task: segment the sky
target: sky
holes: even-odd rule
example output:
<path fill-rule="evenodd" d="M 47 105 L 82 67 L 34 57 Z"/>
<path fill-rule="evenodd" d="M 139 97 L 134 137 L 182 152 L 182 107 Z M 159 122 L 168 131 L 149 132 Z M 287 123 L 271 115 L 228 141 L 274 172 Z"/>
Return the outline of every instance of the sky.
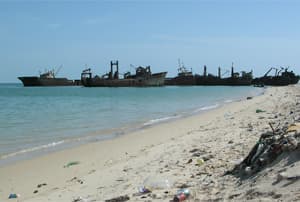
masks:
<path fill-rule="evenodd" d="M 57 76 L 73 79 L 79 79 L 82 70 L 87 66 L 91 68 L 94 74 L 103 74 L 109 71 L 110 60 L 118 60 L 121 73 L 134 70 L 133 66 L 145 66 L 150 65 L 152 72 L 168 71 L 168 77 L 177 75 L 178 59 L 182 61 L 187 68 L 192 68 L 194 73 L 202 74 L 205 64 L 209 73 L 217 74 L 217 69 L 220 65 L 223 73 L 230 68 L 233 61 L 236 71 L 248 71 L 253 70 L 255 76 L 261 76 L 271 67 L 288 66 L 300 75 L 300 1 L 284 0 L 197 0 L 129 0 L 89 1 L 71 0 L 67 1 L 21 0 L 0 0 L 0 82 L 19 82 L 17 76 L 35 76 L 46 69 L 57 69 L 62 66 Z"/>

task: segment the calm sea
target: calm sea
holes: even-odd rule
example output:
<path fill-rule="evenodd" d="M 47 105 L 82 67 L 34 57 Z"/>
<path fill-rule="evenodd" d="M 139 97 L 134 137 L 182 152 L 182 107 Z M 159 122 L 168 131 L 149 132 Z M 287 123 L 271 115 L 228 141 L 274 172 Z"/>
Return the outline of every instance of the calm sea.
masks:
<path fill-rule="evenodd" d="M 122 88 L 95 88 L 73 87 L 24 87 L 20 84 L 0 84 L 0 165 L 8 162 L 13 159 L 20 159 L 55 150 L 86 142 L 97 141 L 115 137 L 129 131 L 178 118 L 191 115 L 206 110 L 217 107 L 227 102 L 229 102 L 249 96 L 254 96 L 262 93 L 262 89 L 250 87 L 227 87 L 223 86 L 213 87 L 191 86 L 193 87 L 176 87 Z"/>

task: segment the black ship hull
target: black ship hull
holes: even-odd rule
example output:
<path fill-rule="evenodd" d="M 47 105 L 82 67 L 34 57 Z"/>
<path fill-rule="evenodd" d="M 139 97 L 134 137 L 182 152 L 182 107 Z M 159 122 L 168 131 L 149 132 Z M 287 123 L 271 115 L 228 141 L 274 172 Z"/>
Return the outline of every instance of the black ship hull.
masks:
<path fill-rule="evenodd" d="M 184 71 L 179 73 L 177 77 L 171 78 L 167 78 L 166 81 L 166 85 L 191 85 L 212 86 L 218 86 L 222 85 L 227 86 L 244 86 L 251 85 L 252 77 L 252 71 L 247 73 L 246 72 L 242 72 L 242 76 L 239 75 L 239 73 L 235 73 L 233 67 L 232 68 L 231 73 L 231 77 L 225 78 L 221 78 L 221 70 L 219 66 L 218 72 L 218 76 L 216 76 L 212 74 L 207 74 L 207 68 L 205 64 L 204 68 L 204 72 L 202 76 L 197 74 L 193 75 L 192 72 L 190 72 Z M 185 69 L 182 67 L 178 69 Z"/>
<path fill-rule="evenodd" d="M 205 79 L 202 78 L 197 80 L 197 85 L 212 86 L 247 86 L 251 85 L 251 80 L 246 80 L 234 78 L 228 78 L 222 79 L 218 78 L 214 79 Z"/>
<path fill-rule="evenodd" d="M 291 79 L 286 77 L 263 77 L 261 78 L 257 78 L 253 80 L 252 84 L 255 85 L 261 85 L 278 86 L 284 86 L 292 84 L 297 84 L 299 80 L 299 78 L 295 78 Z"/>
<path fill-rule="evenodd" d="M 255 78 L 252 82 L 253 85 L 258 86 L 268 85 L 273 86 L 284 86 L 292 84 L 296 84 L 299 82 L 300 76 L 295 74 L 293 71 L 288 71 L 288 67 L 287 69 L 286 67 L 284 72 L 282 72 L 281 71 L 285 69 L 282 67 L 281 66 L 281 70 L 278 70 L 278 68 L 271 67 L 265 74 L 264 76 L 257 78 Z M 272 70 L 276 70 L 275 75 L 273 76 L 268 76 L 268 75 Z"/>
<path fill-rule="evenodd" d="M 32 77 L 28 76 L 30 77 L 18 77 L 22 82 L 24 86 L 69 86 L 78 85 L 80 84 L 78 81 L 76 82 L 72 80 L 68 80 L 67 78 L 42 78 L 34 76 Z"/>
<path fill-rule="evenodd" d="M 264 76 L 266 77 L 262 77 L 254 79 L 252 83 L 254 85 L 261 85 L 278 86 L 284 86 L 292 84 L 297 84 L 299 81 L 299 76 L 288 77 L 286 76 L 273 76 L 275 77 L 269 76 Z"/>
<path fill-rule="evenodd" d="M 178 77 L 170 78 L 166 78 L 165 81 L 165 85 L 182 85 L 187 86 L 192 85 L 196 85 L 196 77 L 194 76 L 176 76 Z"/>
<path fill-rule="evenodd" d="M 188 77 L 180 77 L 170 78 L 166 79 L 165 84 L 166 85 L 177 85 L 181 86 L 188 85 L 192 85 L 211 86 L 218 86 L 222 85 L 227 86 L 244 86 L 251 85 L 251 83 L 252 79 L 244 78 L 221 78 L 214 76 L 190 76 Z"/>

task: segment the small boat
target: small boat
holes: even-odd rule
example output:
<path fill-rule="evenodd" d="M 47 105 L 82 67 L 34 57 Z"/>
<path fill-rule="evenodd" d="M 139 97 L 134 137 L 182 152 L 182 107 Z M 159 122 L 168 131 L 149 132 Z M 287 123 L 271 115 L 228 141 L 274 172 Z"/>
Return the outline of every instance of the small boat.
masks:
<path fill-rule="evenodd" d="M 21 80 L 24 86 L 65 86 L 80 85 L 80 81 L 76 80 L 70 80 L 66 78 L 57 78 L 56 75 L 57 74 L 59 70 L 55 72 L 54 70 L 46 70 L 46 71 L 38 76 L 28 76 L 18 77 L 19 80 Z"/>
<path fill-rule="evenodd" d="M 292 71 L 288 71 L 288 68 L 285 68 L 281 67 L 280 70 L 278 68 L 272 67 L 265 73 L 265 75 L 264 76 L 257 78 L 255 78 L 252 82 L 253 86 L 262 85 L 279 86 L 283 86 L 291 84 L 297 84 L 300 78 L 300 76 L 294 75 L 296 74 Z M 269 76 L 269 73 L 273 70 L 275 70 L 275 72 L 274 76 Z"/>
<path fill-rule="evenodd" d="M 82 74 L 81 75 L 81 81 L 83 86 L 88 87 L 137 87 L 156 86 L 160 86 L 164 85 L 165 75 L 166 77 L 167 72 L 154 73 L 154 75 L 151 71 L 150 66 L 144 67 L 140 66 L 136 68 L 136 74 L 132 75 L 129 71 L 123 75 L 123 78 L 119 78 L 119 70 L 118 61 L 111 61 L 111 71 L 107 74 L 100 76 L 97 75 L 93 77 L 92 75 L 91 68 L 83 70 Z M 115 65 L 116 69 L 115 73 L 113 70 Z"/>

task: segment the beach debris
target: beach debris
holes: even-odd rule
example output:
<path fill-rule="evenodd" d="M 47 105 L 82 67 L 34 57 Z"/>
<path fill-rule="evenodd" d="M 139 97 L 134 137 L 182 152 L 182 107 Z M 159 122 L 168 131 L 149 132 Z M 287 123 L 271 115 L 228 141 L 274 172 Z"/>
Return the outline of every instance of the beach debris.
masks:
<path fill-rule="evenodd" d="M 193 160 L 191 159 L 189 159 L 187 163 L 188 164 L 192 163 Z"/>
<path fill-rule="evenodd" d="M 179 190 L 178 190 L 172 201 L 175 202 L 180 202 L 186 200 L 190 195 L 190 193 L 188 189 L 181 189 Z"/>
<path fill-rule="evenodd" d="M 256 113 L 262 113 L 267 111 L 265 111 L 260 109 L 256 109 Z"/>
<path fill-rule="evenodd" d="M 244 176 L 248 176 L 256 173 L 263 169 L 265 166 L 273 162 L 277 157 L 286 152 L 291 152 L 300 149 L 300 129 L 299 131 L 300 123 L 294 123 L 287 127 L 285 126 L 280 129 L 278 128 L 274 128 L 271 123 L 270 126 L 272 128 L 272 132 L 269 131 L 262 134 L 260 138 L 248 155 L 242 162 L 234 167 L 232 171 L 229 171 L 225 174 L 232 174 L 237 175 L 240 177 Z"/>
<path fill-rule="evenodd" d="M 300 175 L 291 176 L 287 174 L 289 173 L 284 172 L 280 172 L 277 176 L 277 182 L 280 182 L 282 180 L 292 180 L 290 181 L 298 180 L 300 179 Z"/>
<path fill-rule="evenodd" d="M 10 195 L 9 193 L 8 199 L 13 199 L 21 197 L 20 196 L 20 194 L 11 193 Z"/>
<path fill-rule="evenodd" d="M 253 98 L 250 96 L 246 98 L 248 99 L 246 100 L 249 100 Z"/>
<path fill-rule="evenodd" d="M 139 189 L 139 193 L 143 193 L 143 194 L 147 193 L 151 193 L 151 190 L 143 186 L 144 187 L 140 187 Z"/>
<path fill-rule="evenodd" d="M 71 166 L 77 165 L 81 162 L 77 161 L 72 161 L 70 162 L 65 165 L 64 164 L 64 168 L 67 168 Z"/>
<path fill-rule="evenodd" d="M 42 186 L 46 186 L 48 184 L 44 183 L 43 184 L 39 184 L 38 183 L 37 188 L 41 188 Z"/>
<path fill-rule="evenodd" d="M 205 156 L 204 156 L 201 158 L 205 161 L 207 161 L 215 157 L 213 156 L 215 155 L 210 154 Z"/>
<path fill-rule="evenodd" d="M 204 160 L 202 159 L 197 159 L 196 164 L 196 166 L 200 166 L 204 164 Z"/>
<path fill-rule="evenodd" d="M 138 193 L 133 194 L 133 196 L 139 196 L 149 193 L 153 192 L 152 191 L 144 186 L 140 186 L 139 188 L 138 186 Z"/>
<path fill-rule="evenodd" d="M 288 127 L 287 132 L 291 132 L 296 131 L 294 132 L 300 133 L 300 123 L 295 123 L 293 124 L 292 124 Z"/>
<path fill-rule="evenodd" d="M 84 202 L 91 201 L 87 199 L 80 196 L 72 200 L 72 202 Z"/>
<path fill-rule="evenodd" d="M 80 179 L 76 177 L 73 177 L 73 178 L 67 181 L 68 182 L 74 182 L 74 181 L 79 183 L 82 184 L 83 184 L 83 180 Z"/>
<path fill-rule="evenodd" d="M 168 189 L 172 187 L 173 186 L 173 182 L 161 176 L 150 176 L 146 178 L 143 183 L 143 186 L 150 190 L 161 189 Z"/>
<path fill-rule="evenodd" d="M 33 192 L 34 194 L 38 193 L 38 190 L 34 190 Z"/>
<path fill-rule="evenodd" d="M 104 201 L 107 202 L 122 202 L 130 200 L 130 197 L 127 195 L 123 195 L 125 196 L 121 196 L 106 200 Z"/>

